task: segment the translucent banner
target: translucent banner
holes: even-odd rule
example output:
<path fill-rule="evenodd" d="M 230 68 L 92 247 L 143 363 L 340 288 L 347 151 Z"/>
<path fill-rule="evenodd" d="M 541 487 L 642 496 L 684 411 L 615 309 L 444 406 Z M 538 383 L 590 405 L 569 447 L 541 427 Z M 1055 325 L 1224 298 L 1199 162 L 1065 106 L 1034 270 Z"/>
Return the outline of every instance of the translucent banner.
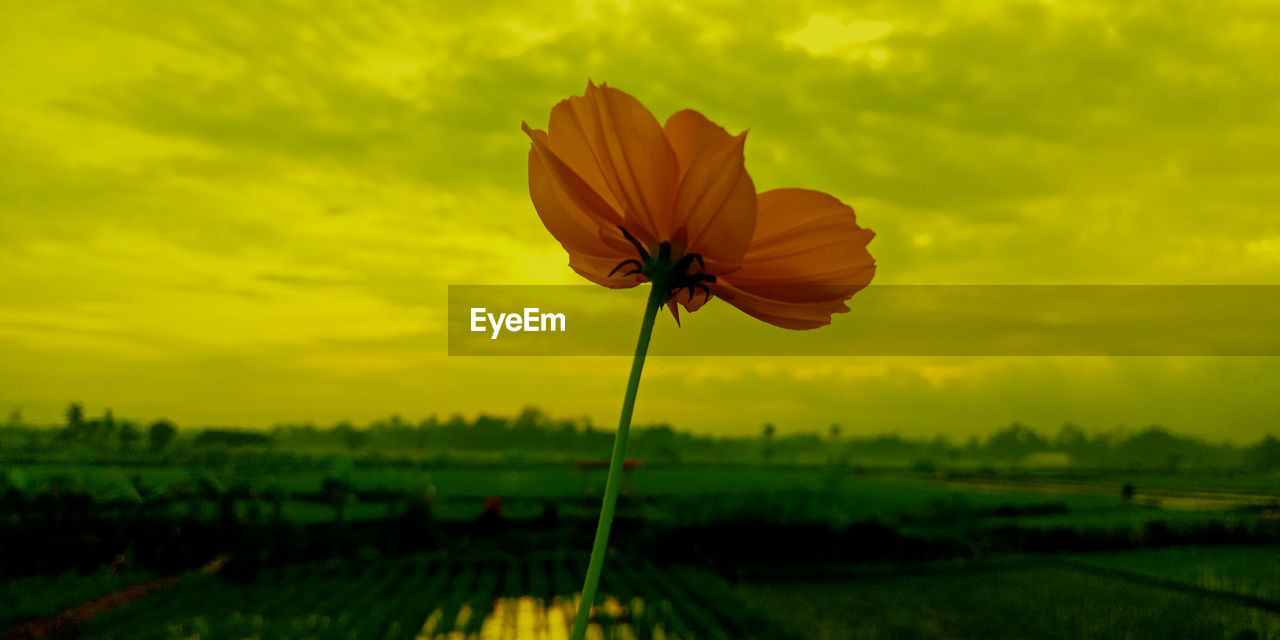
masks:
<path fill-rule="evenodd" d="M 1280 356 L 1280 285 L 872 285 L 849 300 L 850 312 L 835 315 L 830 326 L 804 332 L 777 328 L 749 316 L 718 299 L 692 314 L 681 311 L 682 328 L 663 310 L 649 353 L 655 355 L 800 356 L 834 355 L 895 356 Z M 589 285 L 543 286 L 449 286 L 448 349 L 453 356 L 613 356 L 633 354 L 648 285 L 620 291 Z"/>

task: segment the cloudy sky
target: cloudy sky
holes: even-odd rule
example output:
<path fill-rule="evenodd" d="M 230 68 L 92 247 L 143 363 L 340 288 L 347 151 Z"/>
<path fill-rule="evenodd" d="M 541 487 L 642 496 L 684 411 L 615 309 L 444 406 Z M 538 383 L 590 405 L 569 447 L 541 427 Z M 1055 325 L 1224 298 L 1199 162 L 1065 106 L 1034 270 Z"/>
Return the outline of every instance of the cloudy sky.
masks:
<path fill-rule="evenodd" d="M 1280 74 L 1280 10 L 1265 2 L 984 2 L 804 3 L 747 14 L 740 3 L 546 3 L 328 2 L 323 13 L 294 2 L 175 3 L 122 0 L 115 2 L 5 2 L 0 12 L 0 376 L 0 410 L 21 409 L 28 422 L 54 421 L 72 399 L 139 420 L 167 416 L 183 424 L 267 426 L 274 422 L 510 412 L 533 403 L 553 414 L 614 422 L 628 364 L 624 358 L 470 358 L 445 355 L 447 284 L 567 284 L 579 281 L 528 203 L 524 122 L 543 128 L 551 106 L 595 79 L 637 95 L 660 117 L 692 107 L 735 132 L 749 128 L 746 163 L 759 190 L 794 185 L 828 191 L 856 207 L 860 223 L 877 231 L 878 284 L 1280 284 Z M 663 357 L 650 360 L 635 419 L 718 433 L 755 433 L 769 421 L 785 433 L 844 423 L 846 432 L 969 436 L 1018 420 L 1050 430 L 1069 420 L 1095 430 L 1155 423 L 1217 439 L 1246 440 L 1277 430 L 1276 358 L 781 358 Z M 712 305 L 687 322 L 712 328 L 728 305 Z"/>

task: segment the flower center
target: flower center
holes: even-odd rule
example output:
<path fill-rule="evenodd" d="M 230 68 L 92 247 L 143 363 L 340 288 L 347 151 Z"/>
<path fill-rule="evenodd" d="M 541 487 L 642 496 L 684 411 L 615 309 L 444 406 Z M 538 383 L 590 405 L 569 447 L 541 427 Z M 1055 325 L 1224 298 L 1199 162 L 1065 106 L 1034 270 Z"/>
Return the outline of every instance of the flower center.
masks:
<path fill-rule="evenodd" d="M 672 244 L 665 241 L 659 244 L 657 256 L 651 255 L 644 246 L 624 228 L 619 226 L 621 233 L 637 249 L 638 259 L 623 260 L 608 273 L 609 278 L 626 267 L 632 267 L 620 275 L 626 276 L 640 274 L 648 278 L 655 287 L 666 288 L 666 300 L 671 300 L 682 290 L 687 291 L 689 301 L 693 299 L 695 291 L 700 291 L 709 300 L 711 293 L 707 285 L 716 281 L 716 277 L 701 271 L 692 273 L 690 270 L 696 261 L 700 269 L 705 270 L 705 264 L 701 255 L 696 253 L 684 254 L 677 262 L 671 259 Z"/>

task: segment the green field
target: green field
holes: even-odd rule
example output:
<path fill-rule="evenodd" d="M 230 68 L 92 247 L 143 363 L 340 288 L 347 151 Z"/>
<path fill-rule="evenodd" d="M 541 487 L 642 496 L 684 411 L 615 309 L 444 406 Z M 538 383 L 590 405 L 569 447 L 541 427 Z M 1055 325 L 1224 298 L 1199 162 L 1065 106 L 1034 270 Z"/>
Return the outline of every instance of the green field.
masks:
<path fill-rule="evenodd" d="M 821 521 L 852 522 L 874 518 L 899 523 L 924 533 L 983 512 L 986 523 L 995 527 L 1003 523 L 996 509 L 1061 504 L 1061 512 L 1035 515 L 1018 512 L 1016 524 L 1035 527 L 1137 525 L 1156 520 L 1200 522 L 1250 520 L 1248 513 L 1230 513 L 1235 504 L 1229 498 L 1189 508 L 1159 509 L 1157 500 L 1124 503 L 1119 496 L 1120 478 L 1101 477 L 1087 483 L 1039 478 L 1007 480 L 997 483 L 960 483 L 926 474 L 898 472 L 851 472 L 821 467 L 778 469 L 760 466 L 661 466 L 637 470 L 628 478 L 628 494 L 660 500 L 692 520 L 715 520 L 750 513 L 781 521 Z M 598 495 L 603 486 L 603 471 L 581 471 L 568 465 L 524 467 L 462 467 L 441 469 L 354 467 L 345 476 L 355 491 L 384 491 L 433 496 L 440 518 L 474 518 L 483 499 L 498 495 L 509 502 L 509 515 L 537 515 L 540 500 L 569 500 Z M 35 464 L 16 467 L 33 487 L 59 485 L 104 499 L 135 499 L 138 488 L 160 496 L 178 487 L 211 482 L 225 488 L 239 487 L 258 492 L 319 492 L 328 474 L 324 472 L 243 473 L 235 469 L 191 469 L 179 467 Z M 332 519 L 332 510 L 322 505 L 288 500 L 284 511 L 291 521 L 314 522 Z M 1201 477 L 1153 476 L 1163 495 L 1193 488 L 1199 492 Z M 387 512 L 385 505 L 356 502 L 347 506 L 347 519 L 382 518 Z M 645 512 L 648 517 L 663 517 L 661 510 Z"/>
<path fill-rule="evenodd" d="M 1256 548 L 1208 547 L 1191 547 L 1164 549 L 1136 550 L 1123 553 L 1082 554 L 1074 559 L 1077 563 L 1148 577 L 1161 582 L 1169 582 L 1193 586 L 1203 590 L 1232 593 L 1265 600 L 1280 602 L 1280 545 Z"/>
<path fill-rule="evenodd" d="M 895 569 L 842 581 L 757 583 L 739 588 L 753 605 L 788 623 L 791 627 L 813 640 L 928 639 L 1046 639 L 1113 638 L 1131 640 L 1280 638 L 1280 600 L 1272 599 L 1273 609 L 1250 606 L 1225 597 L 1133 582 L 1122 576 L 1099 576 L 1059 564 L 1048 558 L 959 567 L 950 564 L 917 568 L 896 576 Z M 1187 576 L 1190 580 L 1218 562 L 1213 551 L 1156 551 L 1142 560 L 1143 564 L 1163 574 Z M 1250 561 L 1263 563 L 1265 570 L 1237 573 L 1231 585 L 1247 589 L 1266 573 L 1274 577 L 1277 549 L 1224 549 L 1243 568 Z M 1104 560 L 1125 562 L 1125 554 Z"/>
<path fill-rule="evenodd" d="M 1068 556 L 1025 556 L 988 560 L 852 567 L 843 578 L 817 581 L 747 581 L 732 585 L 700 569 L 660 566 L 625 556 L 611 556 L 594 620 L 601 638 L 732 638 L 842 640 L 897 638 L 1012 639 L 1025 638 L 1224 639 L 1280 639 L 1280 554 L 1273 547 L 1194 547 Z M 501 554 L 459 556 L 443 554 L 312 563 L 269 571 L 248 585 L 201 574 L 188 575 L 179 584 L 86 621 L 78 637 L 131 639 L 228 638 L 479 638 L 487 640 L 563 639 L 585 556 L 557 553 L 519 557 Z M 50 614 L 59 606 L 145 579 L 140 575 L 104 575 L 16 580 L 3 585 L 7 603 L 19 603 L 18 614 Z M 61 602 L 45 601 L 43 610 L 30 604 L 32 592 L 61 595 Z M 1130 578 L 1129 573 L 1169 581 L 1164 586 Z M 1077 565 L 1104 567 L 1117 572 L 1100 575 Z M 1252 605 L 1236 600 L 1233 594 L 1258 598 Z"/>
<path fill-rule="evenodd" d="M 36 576 L 8 580 L 0 583 L 0 601 L 5 604 L 0 610 L 0 631 L 21 621 L 52 615 L 68 607 L 79 604 L 152 578 L 151 574 L 143 572 L 113 574 L 106 571 L 101 571 L 90 575 L 79 575 L 71 572 L 53 576 Z"/>
<path fill-rule="evenodd" d="M 180 584 L 145 601 L 127 605 L 88 621 L 81 630 L 81 638 L 142 639 L 339 638 L 507 638 L 562 637 L 573 614 L 577 582 L 586 562 L 582 555 L 543 554 L 520 558 L 498 555 L 461 557 L 417 556 L 368 562 L 342 561 L 291 567 L 265 574 L 251 585 L 232 584 L 207 575 L 190 576 Z M 594 616 L 595 638 L 735 638 L 786 639 L 798 637 L 751 610 L 728 586 L 712 576 L 687 568 L 662 569 L 640 560 L 614 557 Z"/>
<path fill-rule="evenodd" d="M 629 472 L 597 613 L 598 637 L 603 639 L 1110 638 L 1280 639 L 1280 566 L 1270 476 L 1254 476 L 1255 484 L 1210 474 L 1038 473 L 958 474 L 925 470 L 743 464 L 735 465 L 653 465 Z M 306 638 L 561 639 L 585 567 L 580 535 L 593 525 L 604 474 L 564 464 L 461 466 L 358 465 L 337 456 L 294 468 L 42 463 L 9 466 L 7 478 L 20 478 L 24 492 L 6 494 L 13 511 L 0 521 L 14 535 L 48 530 L 57 536 L 41 572 L 58 565 L 57 555 L 94 543 L 99 564 L 77 561 L 85 575 L 63 572 L 7 579 L 0 588 L 6 603 L 0 628 L 69 613 L 78 637 L 131 639 Z M 165 585 L 128 598 L 94 601 L 158 579 Z M 219 574 L 193 570 L 219 553 L 233 559 Z M 117 552 L 123 560 L 118 574 L 102 567 Z M 1125 482 L 1142 482 L 1128 500 L 1120 490 Z M 431 537 L 418 543 L 403 532 Z"/>

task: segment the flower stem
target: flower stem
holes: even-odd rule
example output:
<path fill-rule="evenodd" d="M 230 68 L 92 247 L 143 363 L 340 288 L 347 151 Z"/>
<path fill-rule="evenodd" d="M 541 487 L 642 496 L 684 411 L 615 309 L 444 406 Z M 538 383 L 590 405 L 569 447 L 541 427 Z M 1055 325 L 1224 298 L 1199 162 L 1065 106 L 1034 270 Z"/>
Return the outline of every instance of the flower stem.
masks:
<path fill-rule="evenodd" d="M 652 285 L 645 310 L 631 370 L 626 389 L 618 428 L 615 437 L 602 506 L 578 610 L 575 618 L 570 640 L 580 640 L 584 638 L 592 605 L 595 599 L 605 557 L 624 463 L 631 420 L 641 375 L 657 312 L 666 301 L 667 288 L 663 282 L 655 280 Z"/>

